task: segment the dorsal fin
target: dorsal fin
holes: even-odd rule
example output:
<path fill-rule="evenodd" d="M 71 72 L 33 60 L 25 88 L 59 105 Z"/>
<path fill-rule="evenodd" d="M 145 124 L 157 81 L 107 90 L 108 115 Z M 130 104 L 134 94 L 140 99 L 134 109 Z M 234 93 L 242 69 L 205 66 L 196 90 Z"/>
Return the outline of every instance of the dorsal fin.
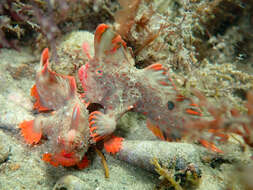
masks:
<path fill-rule="evenodd" d="M 167 92 L 170 88 L 171 89 L 170 93 L 175 93 L 176 95 L 176 88 L 174 84 L 170 78 L 168 74 L 168 70 L 163 67 L 162 64 L 158 63 L 155 63 L 143 69 L 144 78 L 146 75 L 147 81 L 146 83 L 150 86 L 153 87 L 166 88 Z"/>
<path fill-rule="evenodd" d="M 106 50 L 108 45 L 108 40 L 105 40 L 105 35 L 104 37 L 105 32 L 109 27 L 108 25 L 104 24 L 100 24 L 96 29 L 94 37 L 94 41 L 95 53 L 95 57 L 100 57 L 101 53 L 102 55 L 105 48 Z M 103 37 L 102 43 L 101 44 L 102 35 Z"/>
<path fill-rule="evenodd" d="M 49 49 L 47 48 L 45 48 L 42 53 L 41 56 L 40 69 L 42 74 L 45 75 L 49 73 L 50 72 L 51 72 L 48 67 L 49 65 Z"/>

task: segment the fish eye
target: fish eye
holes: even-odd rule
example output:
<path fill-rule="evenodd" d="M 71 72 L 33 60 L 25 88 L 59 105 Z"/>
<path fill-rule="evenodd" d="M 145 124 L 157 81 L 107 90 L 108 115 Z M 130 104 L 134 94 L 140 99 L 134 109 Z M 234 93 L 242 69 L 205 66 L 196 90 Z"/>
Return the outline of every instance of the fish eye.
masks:
<path fill-rule="evenodd" d="M 172 101 L 168 101 L 167 106 L 169 110 L 173 110 L 175 106 L 175 105 Z"/>
<path fill-rule="evenodd" d="M 95 71 L 96 74 L 101 76 L 103 73 L 101 69 L 100 68 Z"/>

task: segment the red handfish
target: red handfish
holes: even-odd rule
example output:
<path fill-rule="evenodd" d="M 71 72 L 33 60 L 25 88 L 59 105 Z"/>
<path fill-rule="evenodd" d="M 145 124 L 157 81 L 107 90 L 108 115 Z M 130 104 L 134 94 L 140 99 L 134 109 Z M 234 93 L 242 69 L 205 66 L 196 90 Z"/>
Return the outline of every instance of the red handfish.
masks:
<path fill-rule="evenodd" d="M 54 72 L 49 68 L 49 54 L 48 49 L 45 49 L 42 54 L 41 58 L 40 67 L 36 75 L 36 83 L 31 90 L 31 95 L 35 97 L 36 101 L 33 108 L 41 112 L 48 112 L 39 114 L 34 120 L 22 122 L 19 126 L 26 142 L 30 144 L 37 144 L 44 135 L 49 139 L 48 152 L 43 155 L 43 160 L 55 166 L 61 165 L 64 166 L 70 166 L 77 165 L 81 168 L 87 165 L 88 161 L 85 156 L 91 140 L 89 132 L 88 116 L 88 112 L 85 106 L 82 102 L 77 91 L 74 77 L 61 75 Z"/>
<path fill-rule="evenodd" d="M 192 118 L 201 116 L 202 114 L 198 106 L 188 98 L 183 96 L 178 92 L 169 75 L 169 71 L 159 63 L 153 64 L 143 69 L 138 69 L 134 66 L 135 62 L 130 49 L 126 45 L 122 38 L 114 32 L 112 28 L 104 24 L 100 24 L 95 31 L 94 44 L 95 54 L 93 58 L 79 69 L 79 77 L 82 84 L 87 101 L 100 104 L 104 107 L 104 111 L 96 111 L 91 113 L 89 117 L 89 122 L 91 135 L 96 142 L 109 135 L 115 130 L 117 121 L 126 111 L 132 109 L 147 116 L 147 123 L 148 127 L 155 135 L 164 140 L 180 138 L 186 129 L 183 126 L 185 118 Z"/>

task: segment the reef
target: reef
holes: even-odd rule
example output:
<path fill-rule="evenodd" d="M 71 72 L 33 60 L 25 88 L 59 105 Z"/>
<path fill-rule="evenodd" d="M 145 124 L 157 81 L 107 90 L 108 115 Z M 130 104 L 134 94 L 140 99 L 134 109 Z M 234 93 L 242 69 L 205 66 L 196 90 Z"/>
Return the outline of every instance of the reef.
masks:
<path fill-rule="evenodd" d="M 88 188 L 127 189 L 174 189 L 252 189 L 253 185 L 247 177 L 252 171 L 252 154 L 253 138 L 252 119 L 253 109 L 252 105 L 253 75 L 252 53 L 253 43 L 252 29 L 253 25 L 253 3 L 248 0 L 184 0 L 180 1 L 156 0 L 95 0 L 55 0 L 51 1 L 31 0 L 3 0 L 0 4 L 0 108 L 0 133 L 2 141 L 0 141 L 0 169 L 2 173 L 0 177 L 0 189 L 28 188 L 52 189 L 55 184 L 55 189 L 64 187 L 67 178 L 60 178 L 65 175 L 74 176 L 76 183 Z M 24 120 L 36 118 L 36 114 L 33 110 L 33 100 L 30 96 L 30 89 L 34 83 L 36 70 L 38 70 L 41 51 L 48 46 L 52 54 L 50 61 L 50 69 L 58 74 L 73 76 L 77 84 L 77 93 L 81 94 L 84 92 L 78 76 L 78 69 L 90 60 L 84 50 L 83 42 L 88 43 L 90 56 L 94 56 L 93 41 L 95 29 L 100 23 L 105 23 L 120 35 L 129 48 L 129 52 L 133 58 L 137 69 L 142 69 L 156 63 L 162 64 L 168 71 L 180 94 L 190 98 L 199 104 L 204 117 L 198 122 L 189 122 L 187 126 L 191 129 L 183 139 L 174 145 L 183 148 L 187 146 L 185 153 L 192 155 L 185 158 L 173 149 L 174 143 L 168 143 L 174 154 L 167 154 L 163 158 L 156 154 L 147 154 L 146 149 L 150 146 L 158 147 L 159 142 L 145 127 L 145 116 L 137 113 L 131 112 L 124 114 L 117 123 L 116 135 L 124 137 L 123 145 L 124 149 L 114 157 L 105 154 L 110 174 L 109 182 L 104 179 L 104 171 L 94 149 L 89 152 L 91 160 L 91 166 L 81 172 L 74 168 L 54 168 L 41 161 L 41 155 L 47 151 L 49 146 L 48 139 L 43 139 L 38 146 L 26 146 L 19 133 L 18 124 Z M 134 155 L 138 153 L 138 160 L 130 160 L 124 155 L 130 152 Z M 199 146 L 199 137 L 212 143 L 204 143 L 208 149 Z M 207 187 L 203 186 L 203 180 L 215 179 L 213 183 L 209 183 Z M 18 178 L 15 183 L 8 180 L 12 176 Z M 175 167 L 180 164 L 186 166 L 179 169 Z M 162 152 L 171 151 L 161 147 Z M 192 147 L 196 147 L 195 152 L 191 152 Z M 76 184 L 65 187 L 71 189 Z M 218 152 L 210 152 L 210 148 Z M 138 145 L 143 148 L 137 150 Z M 39 174 L 38 179 L 33 177 Z M 117 187 L 112 187 L 115 182 Z M 147 172 L 138 168 L 144 168 Z M 151 146 L 150 141 L 155 144 Z"/>

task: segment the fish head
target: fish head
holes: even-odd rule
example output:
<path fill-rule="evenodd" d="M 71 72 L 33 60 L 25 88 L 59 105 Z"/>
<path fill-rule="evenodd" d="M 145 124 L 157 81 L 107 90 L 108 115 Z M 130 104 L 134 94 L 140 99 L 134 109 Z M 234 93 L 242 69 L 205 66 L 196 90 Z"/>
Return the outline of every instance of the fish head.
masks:
<path fill-rule="evenodd" d="M 79 99 L 79 97 L 73 97 L 66 105 L 59 110 L 55 111 L 55 113 L 47 119 L 49 128 L 45 130 L 45 134 L 49 137 L 49 141 L 48 152 L 43 155 L 43 160 L 49 163 L 54 166 L 73 166 L 81 162 L 81 161 L 88 149 L 90 144 L 90 139 L 91 139 L 89 131 L 88 112 L 86 108 Z"/>
<path fill-rule="evenodd" d="M 75 100 L 69 104 L 72 109 L 72 114 L 68 117 L 69 116 L 64 116 L 60 119 L 62 120 L 66 119 L 66 122 L 61 125 L 64 126 L 64 129 L 60 130 L 57 139 L 57 145 L 56 143 L 57 149 L 63 150 L 61 149 L 63 149 L 68 152 L 86 152 L 88 148 L 89 144 L 89 131 L 88 116 L 88 112 L 86 108 L 83 104 L 76 100 Z"/>

